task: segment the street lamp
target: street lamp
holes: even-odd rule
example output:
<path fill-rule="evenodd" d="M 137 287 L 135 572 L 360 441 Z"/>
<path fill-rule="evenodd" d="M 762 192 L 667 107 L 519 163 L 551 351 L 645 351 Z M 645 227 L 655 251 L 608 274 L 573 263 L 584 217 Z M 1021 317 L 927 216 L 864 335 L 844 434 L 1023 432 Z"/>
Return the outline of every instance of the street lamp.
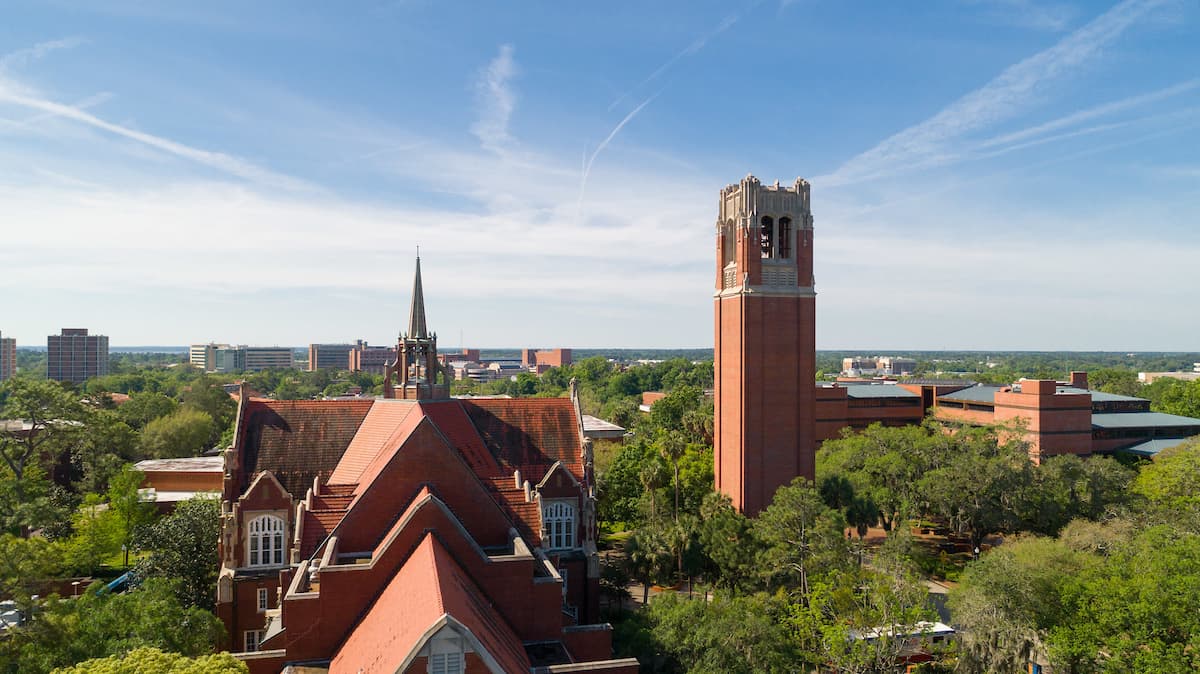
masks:
<path fill-rule="evenodd" d="M 78 596 L 78 591 L 81 581 L 76 580 L 71 583 L 73 587 L 73 596 L 76 597 Z"/>

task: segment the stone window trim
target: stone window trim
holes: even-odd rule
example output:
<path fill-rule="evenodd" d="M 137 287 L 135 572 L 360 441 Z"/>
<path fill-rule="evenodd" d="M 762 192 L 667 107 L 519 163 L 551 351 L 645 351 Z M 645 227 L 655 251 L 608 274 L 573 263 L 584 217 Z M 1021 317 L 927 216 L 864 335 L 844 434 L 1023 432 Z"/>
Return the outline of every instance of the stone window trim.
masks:
<path fill-rule="evenodd" d="M 269 592 L 269 588 L 257 588 L 257 609 L 259 613 L 263 613 L 270 608 Z"/>
<path fill-rule="evenodd" d="M 281 568 L 287 566 L 287 538 L 286 534 L 287 526 L 286 520 L 278 513 L 257 513 L 252 516 L 247 517 L 244 538 L 246 568 Z"/>
<path fill-rule="evenodd" d="M 463 674 L 465 670 L 465 654 L 473 651 L 471 644 L 459 633 L 453 629 L 442 629 L 421 649 L 421 653 L 426 656 L 427 660 L 426 670 L 427 674 Z"/>
<path fill-rule="evenodd" d="M 542 504 L 542 539 L 543 547 L 548 550 L 564 550 L 577 548 L 577 519 L 578 511 L 574 499 L 545 500 Z"/>

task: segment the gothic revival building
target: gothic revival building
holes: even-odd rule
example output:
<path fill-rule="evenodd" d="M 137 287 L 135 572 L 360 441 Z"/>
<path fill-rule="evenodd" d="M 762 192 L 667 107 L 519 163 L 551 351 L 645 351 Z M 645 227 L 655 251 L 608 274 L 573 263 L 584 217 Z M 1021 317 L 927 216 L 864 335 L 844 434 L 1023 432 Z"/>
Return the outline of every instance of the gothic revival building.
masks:
<path fill-rule="evenodd" d="M 591 447 L 584 435 L 577 395 L 559 399 L 449 399 L 446 376 L 438 366 L 436 336 L 427 330 L 418 260 L 409 326 L 398 342 L 396 363 L 389 366 L 384 400 L 278 401 L 241 396 L 234 444 L 225 457 L 217 612 L 253 674 L 285 671 L 457 673 L 574 672 L 636 673 L 637 660 L 611 660 L 611 627 L 598 622 L 599 572 Z"/>
<path fill-rule="evenodd" d="M 793 186 L 766 186 L 752 176 L 721 190 L 716 231 L 715 350 L 715 443 L 714 468 L 716 489 L 730 497 L 735 507 L 747 514 L 756 514 L 769 504 L 777 488 L 802 475 L 812 480 L 815 470 L 815 295 L 813 279 L 813 230 L 809 182 L 798 178 Z"/>

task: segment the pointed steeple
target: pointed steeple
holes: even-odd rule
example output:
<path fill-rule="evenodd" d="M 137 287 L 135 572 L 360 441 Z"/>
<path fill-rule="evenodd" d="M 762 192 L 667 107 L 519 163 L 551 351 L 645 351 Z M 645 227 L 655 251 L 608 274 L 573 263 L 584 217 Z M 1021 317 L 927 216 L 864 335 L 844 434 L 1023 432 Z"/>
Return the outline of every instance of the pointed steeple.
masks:
<path fill-rule="evenodd" d="M 419 254 L 416 259 L 416 267 L 408 332 L 407 336 L 412 339 L 424 339 L 429 337 L 426 322 L 420 266 Z"/>

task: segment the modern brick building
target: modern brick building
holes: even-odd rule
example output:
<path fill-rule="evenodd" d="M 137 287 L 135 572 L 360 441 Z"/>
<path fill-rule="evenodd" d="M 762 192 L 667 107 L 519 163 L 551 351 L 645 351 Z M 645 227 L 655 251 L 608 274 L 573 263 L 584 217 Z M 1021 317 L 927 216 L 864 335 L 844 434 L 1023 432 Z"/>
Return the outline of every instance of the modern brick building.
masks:
<path fill-rule="evenodd" d="M 584 433 L 577 395 L 555 399 L 449 399 L 445 393 L 445 374 L 437 363 L 436 337 L 426 329 L 418 266 L 408 330 L 398 342 L 399 362 L 388 369 L 384 400 L 278 401 L 240 396 L 234 444 L 225 454 L 217 612 L 252 673 L 294 671 L 343 673 L 396 672 L 560 672 L 636 674 L 638 661 L 611 659 L 611 627 L 598 623 L 599 573 L 591 444 Z"/>
<path fill-rule="evenodd" d="M 89 335 L 88 329 L 80 328 L 63 328 L 60 335 L 51 335 L 47 337 L 47 378 L 63 382 L 82 383 L 90 378 L 105 375 L 109 372 L 108 337 L 103 335 Z"/>
<path fill-rule="evenodd" d="M 321 369 L 350 370 L 351 362 L 350 353 L 356 348 L 356 344 L 310 344 L 308 351 L 308 370 L 313 371 Z"/>
<path fill-rule="evenodd" d="M 0 332 L 0 382 L 10 378 L 14 375 L 16 368 L 16 340 L 13 338 L 4 338 Z"/>
<path fill-rule="evenodd" d="M 522 365 L 531 371 L 540 374 L 553 367 L 563 367 L 572 363 L 572 351 L 568 348 L 545 349 L 547 350 L 521 349 Z"/>
<path fill-rule="evenodd" d="M 380 375 L 384 374 L 387 365 L 396 360 L 396 347 L 380 346 L 369 346 L 366 341 L 358 340 L 355 346 L 349 353 L 349 363 L 348 370 L 356 372 L 365 372 Z"/>
<path fill-rule="evenodd" d="M 737 510 L 755 515 L 769 504 L 776 490 L 798 476 L 815 477 L 815 294 L 813 278 L 813 229 L 809 182 L 798 178 L 792 186 L 764 185 L 750 176 L 721 190 L 716 227 L 716 273 L 714 299 L 715 333 L 715 440 L 714 471 L 717 490 L 729 496 Z"/>

